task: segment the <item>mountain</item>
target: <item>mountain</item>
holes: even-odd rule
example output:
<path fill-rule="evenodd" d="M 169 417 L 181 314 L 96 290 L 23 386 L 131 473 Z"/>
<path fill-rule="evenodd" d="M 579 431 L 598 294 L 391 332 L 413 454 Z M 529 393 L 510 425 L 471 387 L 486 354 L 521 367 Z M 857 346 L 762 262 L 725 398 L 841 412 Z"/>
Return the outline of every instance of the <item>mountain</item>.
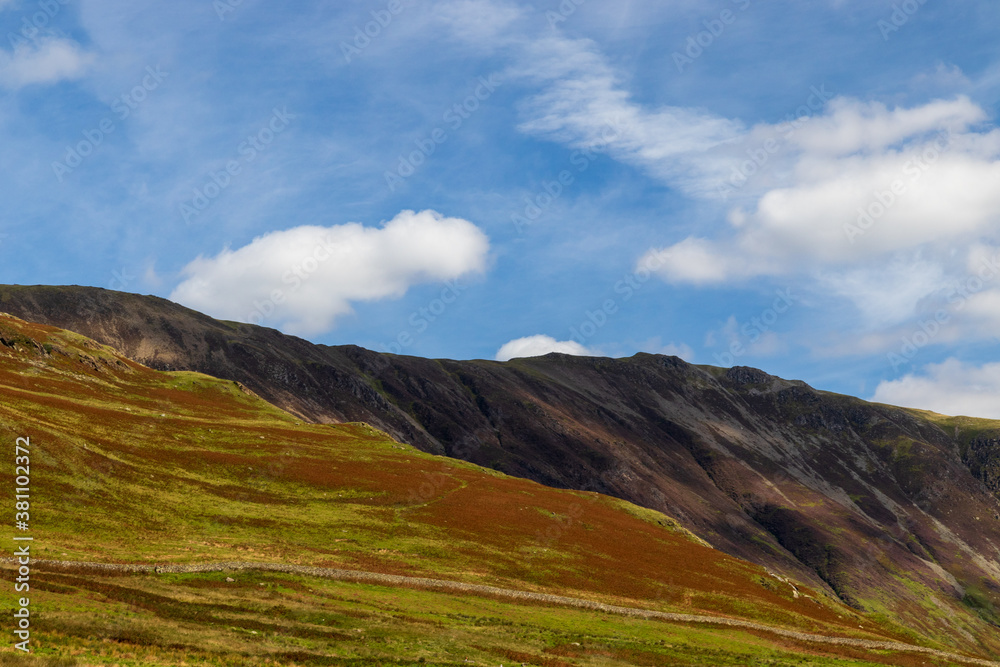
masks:
<path fill-rule="evenodd" d="M 20 593 L 3 586 L 0 603 L 11 612 L 30 607 L 30 646 L 41 655 L 21 658 L 0 648 L 0 665 L 420 665 L 526 663 L 565 667 L 570 665 L 748 665 L 994 664 L 935 653 L 949 644 L 921 636 L 887 618 L 862 614 L 823 593 L 712 549 L 671 518 L 601 494 L 554 489 L 398 443 L 367 424 L 309 425 L 263 401 L 240 384 L 192 372 L 156 372 L 76 333 L 0 315 L 0 430 L 30 460 L 30 557 L 18 578 L 31 587 Z M 0 558 L 0 567 L 21 568 L 26 561 Z M 960 652 L 989 655 L 972 644 Z"/>
<path fill-rule="evenodd" d="M 215 320 L 162 299 L 85 287 L 0 287 L 0 311 L 84 334 L 153 369 L 196 371 L 237 382 L 273 404 L 313 423 L 366 422 L 426 452 L 445 454 L 553 487 L 602 492 L 669 515 L 714 547 L 830 593 L 855 609 L 899 620 L 922 635 L 960 646 L 996 652 L 1000 607 L 1000 422 L 943 416 L 879 405 L 821 391 L 750 368 L 723 369 L 690 365 L 674 357 L 640 354 L 624 360 L 556 355 L 508 362 L 431 360 L 375 353 L 355 346 L 321 346 L 265 328 Z"/>

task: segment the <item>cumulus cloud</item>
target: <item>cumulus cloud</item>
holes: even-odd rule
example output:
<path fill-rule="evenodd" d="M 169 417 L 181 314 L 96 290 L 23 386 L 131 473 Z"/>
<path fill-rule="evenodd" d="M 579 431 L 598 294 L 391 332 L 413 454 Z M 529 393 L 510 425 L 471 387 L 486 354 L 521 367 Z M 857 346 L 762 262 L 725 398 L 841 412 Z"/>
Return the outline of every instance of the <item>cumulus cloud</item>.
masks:
<path fill-rule="evenodd" d="M 732 206 L 727 224 L 649 252 L 662 259 L 658 275 L 672 284 L 729 285 L 755 278 L 808 278 L 817 293 L 850 301 L 862 313 L 865 327 L 891 326 L 919 313 L 919 306 L 953 282 L 962 281 L 977 244 L 994 239 L 1000 218 L 1000 131 L 979 129 L 985 113 L 965 97 L 906 109 L 891 109 L 879 104 L 837 99 L 822 117 L 812 119 L 788 140 L 792 162 L 779 186 L 765 188 L 746 206 Z"/>
<path fill-rule="evenodd" d="M 596 352 L 575 341 L 559 341 L 547 335 L 536 335 L 512 340 L 502 346 L 498 351 L 495 357 L 496 361 L 508 361 L 514 358 L 542 356 L 553 352 L 577 356 L 599 356 Z"/>
<path fill-rule="evenodd" d="M 690 237 L 661 250 L 675 257 L 660 272 L 669 281 L 699 284 L 728 282 L 754 276 L 792 273 L 819 266 L 838 267 L 865 264 L 890 253 L 907 252 L 941 241 L 972 243 L 1000 222 L 1000 131 L 981 132 L 970 127 L 984 119 L 984 112 L 964 97 L 951 102 L 935 102 L 912 109 L 888 109 L 884 106 L 837 99 L 825 116 L 812 120 L 794 135 L 796 159 L 783 187 L 770 188 L 757 199 L 755 210 L 732 209 L 729 216 L 732 229 L 711 239 Z"/>
<path fill-rule="evenodd" d="M 986 113 L 968 98 L 961 96 L 954 100 L 937 100 L 912 109 L 896 108 L 890 109 L 880 102 L 865 103 L 845 98 L 834 99 L 823 116 L 811 119 L 796 133 L 795 142 L 805 150 L 816 154 L 847 155 L 863 151 L 879 151 L 915 136 L 950 129 L 959 130 L 986 119 Z"/>
<path fill-rule="evenodd" d="M 735 274 L 746 274 L 752 272 L 749 265 L 743 257 L 736 255 L 721 257 L 718 250 L 709 239 L 690 237 L 674 245 L 663 249 L 651 249 L 638 260 L 636 268 L 643 267 L 659 267 L 653 271 L 671 282 L 684 282 L 699 285 L 714 284 L 723 282 Z"/>
<path fill-rule="evenodd" d="M 0 49 L 0 85 L 9 88 L 19 88 L 26 85 L 38 83 L 52 83 L 81 76 L 94 59 L 93 55 L 83 51 L 77 43 L 64 39 L 51 38 L 42 40 L 33 46 L 25 42 L 18 46 L 11 52 Z"/>
<path fill-rule="evenodd" d="M 337 318 L 352 312 L 352 303 L 401 297 L 412 285 L 452 279 L 486 270 L 490 245 L 486 235 L 470 221 L 445 217 L 434 211 L 413 212 L 403 211 L 379 229 L 352 223 L 330 227 L 306 226 L 264 234 L 238 250 L 225 249 L 215 257 L 195 259 L 182 270 L 185 278 L 170 295 L 172 300 L 222 318 L 253 323 L 272 322 L 288 332 L 309 335 L 331 330 Z"/>
<path fill-rule="evenodd" d="M 949 359 L 943 363 L 928 365 L 923 375 L 909 374 L 895 381 L 882 381 L 871 400 L 892 405 L 929 410 L 948 415 L 1000 419 L 1000 362 L 978 366 L 963 363 L 955 359 Z"/>

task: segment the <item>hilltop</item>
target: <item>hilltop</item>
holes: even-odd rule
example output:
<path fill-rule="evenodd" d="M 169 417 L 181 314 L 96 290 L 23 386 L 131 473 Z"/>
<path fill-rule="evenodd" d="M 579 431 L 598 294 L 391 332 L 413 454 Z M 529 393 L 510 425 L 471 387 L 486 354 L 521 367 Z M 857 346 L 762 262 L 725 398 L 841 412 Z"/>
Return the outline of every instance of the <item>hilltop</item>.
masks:
<path fill-rule="evenodd" d="M 612 495 L 663 514 L 722 552 L 757 564 L 830 595 L 858 611 L 896 620 L 918 633 L 954 645 L 996 651 L 1000 572 L 1000 423 L 935 415 L 874 404 L 820 391 L 752 369 L 693 366 L 673 357 L 640 354 L 628 359 L 581 358 L 558 355 L 507 362 L 431 360 L 375 353 L 355 346 L 324 347 L 265 328 L 216 320 L 161 299 L 88 288 L 0 287 L 0 311 L 74 330 L 114 347 L 130 359 L 156 368 L 199 371 L 232 381 L 303 420 L 318 423 L 365 422 L 427 453 L 445 454 L 550 486 Z"/>
<path fill-rule="evenodd" d="M 757 658 L 775 664 L 833 664 L 821 655 L 853 657 L 852 665 L 906 659 L 906 653 L 852 649 L 850 642 L 899 642 L 948 649 L 889 620 L 857 613 L 831 596 L 715 550 L 667 516 L 607 496 L 555 489 L 414 449 L 365 424 L 311 425 L 263 401 L 241 384 L 187 371 L 161 373 L 139 364 L 81 335 L 4 315 L 0 317 L 0 420 L 5 439 L 30 436 L 32 452 L 33 608 L 37 616 L 34 640 L 47 654 L 85 654 L 88 664 L 266 664 L 270 658 L 285 664 L 458 664 L 457 655 L 555 664 L 648 664 L 653 661 L 738 664 Z M 707 616 L 731 627 L 685 621 L 671 625 L 630 612 L 609 625 L 603 605 Z M 344 568 L 360 583 L 332 580 L 317 568 Z M 844 645 L 815 645 L 802 633 L 843 638 Z M 475 592 L 484 585 L 519 591 L 518 596 Z M 414 582 L 411 577 L 432 577 L 448 585 Z M 581 602 L 582 610 L 559 600 L 567 595 Z M 15 593 L 7 587 L 3 600 L 13 606 Z M 231 563 L 212 572 L 211 562 Z"/>

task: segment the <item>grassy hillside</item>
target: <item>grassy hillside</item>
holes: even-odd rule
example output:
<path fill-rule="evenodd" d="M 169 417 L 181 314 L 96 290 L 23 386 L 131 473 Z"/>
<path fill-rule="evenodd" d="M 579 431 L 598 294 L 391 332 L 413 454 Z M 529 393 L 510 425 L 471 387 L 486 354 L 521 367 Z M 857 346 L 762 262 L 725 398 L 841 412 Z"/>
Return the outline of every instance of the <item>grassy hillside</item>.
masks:
<path fill-rule="evenodd" d="M 134 563 L 195 563 L 230 560 L 308 565 L 437 578 L 598 600 L 618 605 L 741 618 L 812 633 L 932 644 L 884 619 L 867 618 L 816 591 L 779 580 L 757 566 L 727 556 L 696 539 L 669 517 L 597 494 L 556 490 L 464 463 L 419 452 L 364 424 L 304 425 L 238 385 L 191 372 L 156 372 L 118 356 L 114 351 L 75 334 L 0 315 L 0 432 L 11 448 L 16 437 L 32 438 L 32 543 L 36 558 L 71 561 Z M 763 634 L 612 617 L 600 613 L 421 590 L 340 582 L 274 573 L 201 574 L 112 577 L 66 571 L 37 574 L 32 586 L 35 646 L 45 653 L 74 656 L 82 664 L 268 664 L 453 664 L 515 662 L 535 664 L 832 664 L 822 654 L 907 665 L 905 656 L 882 656 L 844 647 L 808 647 Z M 16 594 L 5 585 L 0 600 L 12 610 Z M 0 538 L 11 544 L 12 526 L 4 525 Z M 921 656 L 912 664 L 947 664 Z M 4 464 L 13 473 L 13 453 Z"/>
<path fill-rule="evenodd" d="M 858 610 L 885 615 L 958 650 L 971 645 L 1000 656 L 1000 431 L 976 421 L 952 425 L 913 412 L 828 393 L 754 369 L 697 367 L 673 357 L 640 353 L 626 360 L 552 355 L 506 362 L 434 360 L 377 353 L 354 346 L 322 346 L 263 327 L 216 320 L 161 298 L 76 286 L 0 286 L 0 310 L 79 333 L 112 346 L 129 359 L 157 369 L 196 371 L 242 383 L 272 404 L 313 423 L 366 422 L 427 453 L 444 454 L 549 486 L 604 493 L 669 515 L 721 551 L 825 591 Z M 459 482 L 433 472 L 411 485 L 436 494 Z M 546 521 L 546 530 L 560 536 L 565 528 Z M 278 464 L 268 451 L 267 466 Z"/>
<path fill-rule="evenodd" d="M 658 622 L 556 607 L 503 602 L 481 597 L 448 595 L 429 591 L 332 582 L 320 579 L 265 573 L 213 574 L 107 578 L 68 574 L 48 574 L 35 603 L 44 609 L 45 630 L 40 636 L 44 656 L 73 656 L 83 664 L 158 665 L 470 665 L 529 664 L 550 667 L 628 665 L 757 665 L 854 666 L 880 664 L 899 665 L 960 665 L 918 654 L 817 646 L 744 630 Z"/>

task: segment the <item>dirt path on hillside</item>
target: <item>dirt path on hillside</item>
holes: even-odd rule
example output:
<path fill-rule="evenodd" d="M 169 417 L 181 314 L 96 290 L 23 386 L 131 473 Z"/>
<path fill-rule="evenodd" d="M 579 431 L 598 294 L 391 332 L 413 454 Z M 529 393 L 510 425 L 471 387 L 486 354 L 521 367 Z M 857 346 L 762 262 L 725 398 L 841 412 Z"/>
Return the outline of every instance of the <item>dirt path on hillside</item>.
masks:
<path fill-rule="evenodd" d="M 83 570 L 98 574 L 147 574 L 264 571 L 320 577 L 343 581 L 408 587 L 484 595 L 516 601 L 540 602 L 636 618 L 674 622 L 715 625 L 753 630 L 810 643 L 846 646 L 864 649 L 919 653 L 973 665 L 1000 667 L 1000 663 L 961 655 L 930 648 L 897 642 L 819 635 L 783 629 L 749 621 L 719 617 L 673 613 L 618 606 L 577 598 L 435 579 L 382 574 L 371 572 L 271 563 L 230 562 L 178 565 L 115 564 L 31 559 L 31 566 L 51 570 Z M 0 566 L 17 565 L 17 559 L 0 557 Z"/>

